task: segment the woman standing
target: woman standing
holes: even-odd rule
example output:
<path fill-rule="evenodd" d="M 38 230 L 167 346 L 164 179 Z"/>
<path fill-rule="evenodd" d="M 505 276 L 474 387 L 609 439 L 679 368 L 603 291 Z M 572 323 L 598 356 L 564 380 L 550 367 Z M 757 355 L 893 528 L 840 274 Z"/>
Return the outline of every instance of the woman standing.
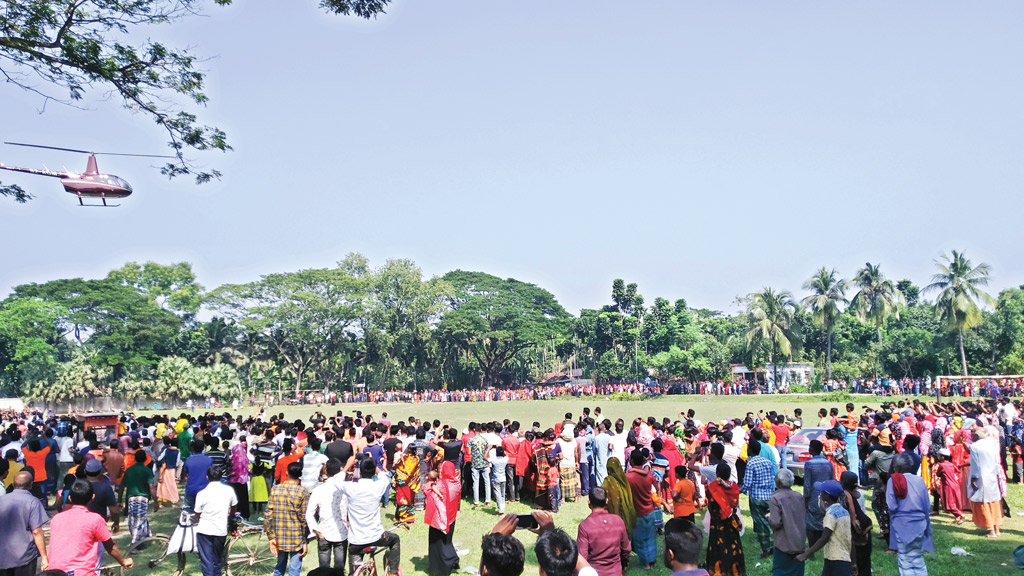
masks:
<path fill-rule="evenodd" d="M 400 455 L 394 466 L 394 474 L 393 484 L 395 491 L 395 500 L 396 504 L 395 521 L 410 524 L 415 521 L 415 512 L 414 503 L 416 494 L 419 490 L 421 477 L 419 468 L 420 460 L 416 455 L 416 450 L 414 446 L 410 446 L 405 452 Z"/>
<path fill-rule="evenodd" d="M 847 471 L 847 466 L 838 460 L 835 454 L 845 455 L 846 451 L 841 441 L 842 434 L 837 428 L 833 428 L 826 431 L 826 438 L 823 442 L 824 448 L 823 452 L 827 458 L 833 465 L 834 478 L 837 482 L 841 477 L 842 472 Z"/>
<path fill-rule="evenodd" d="M 607 475 L 602 485 L 607 494 L 607 508 L 608 512 L 619 516 L 624 522 L 628 536 L 631 540 L 636 520 L 636 513 L 631 491 L 621 464 L 617 457 L 610 457 L 607 463 Z"/>
<path fill-rule="evenodd" d="M 739 495 L 739 485 L 730 481 L 731 469 L 727 463 L 721 462 L 717 465 L 715 481 L 708 485 L 708 513 L 710 521 L 710 527 L 706 559 L 706 570 L 713 576 L 745 576 L 745 563 L 740 534 L 740 521 L 738 517 Z"/>
<path fill-rule="evenodd" d="M 959 488 L 960 492 L 961 511 L 966 511 L 971 510 L 971 502 L 967 495 L 967 487 L 969 483 L 970 471 L 969 473 L 970 461 L 970 448 L 967 441 L 967 432 L 958 428 L 953 434 L 953 443 L 950 447 L 951 457 L 951 461 L 956 469 L 960 480 Z"/>
<path fill-rule="evenodd" d="M 459 558 L 453 544 L 454 528 L 461 496 L 461 485 L 455 473 L 455 466 L 452 462 L 446 461 L 442 463 L 439 477 L 432 471 L 429 476 L 429 480 L 424 487 L 424 493 L 426 497 L 425 520 L 429 527 L 428 538 L 428 571 L 431 576 L 446 576 L 459 569 Z"/>
<path fill-rule="evenodd" d="M 968 489 L 968 495 L 971 502 L 973 521 L 978 527 L 988 530 L 987 538 L 996 538 L 1000 536 L 1000 527 L 1003 517 L 1001 503 L 1002 495 L 999 484 L 999 475 L 1002 471 L 999 464 L 998 441 L 991 437 L 990 430 L 986 427 L 976 426 L 973 431 L 975 439 L 970 449 L 970 475 Z"/>
<path fill-rule="evenodd" d="M 158 481 L 157 494 L 158 502 L 168 502 L 176 505 L 179 499 L 179 494 L 177 484 L 177 469 L 180 457 L 180 451 L 172 440 L 170 435 L 164 436 L 164 444 L 165 448 L 162 454 L 157 457 L 158 473 L 157 477 Z"/>
<path fill-rule="evenodd" d="M 237 509 L 244 519 L 248 519 L 250 515 L 248 492 L 248 483 L 250 478 L 248 453 L 245 435 L 242 435 L 237 443 L 230 450 L 230 468 L 228 476 L 228 480 L 235 492 L 238 502 Z"/>

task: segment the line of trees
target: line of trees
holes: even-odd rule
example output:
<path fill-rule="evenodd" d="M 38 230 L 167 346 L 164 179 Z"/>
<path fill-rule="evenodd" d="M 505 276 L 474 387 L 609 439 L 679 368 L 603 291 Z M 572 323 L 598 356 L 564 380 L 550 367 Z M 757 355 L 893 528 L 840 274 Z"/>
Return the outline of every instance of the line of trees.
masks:
<path fill-rule="evenodd" d="M 805 296 L 798 301 L 790 292 L 769 287 L 739 299 L 744 311 L 734 314 L 689 307 L 686 301 L 657 298 L 648 306 L 636 283 L 613 280 L 609 304 L 570 315 L 550 292 L 534 284 L 461 269 L 428 279 L 411 260 L 395 259 L 375 268 L 360 254 L 351 254 L 331 268 L 269 274 L 246 284 L 228 284 L 209 291 L 199 284 L 189 264 L 129 263 L 100 279 L 62 279 L 19 286 L 0 304 L 0 394 L 60 404 L 76 398 L 112 396 L 133 401 L 260 395 L 269 391 L 350 390 L 358 383 L 370 389 L 403 390 L 499 386 L 534 381 L 546 373 L 576 371 L 599 381 L 627 381 L 647 377 L 709 381 L 729 378 L 729 364 L 778 365 L 790 360 L 816 363 L 828 379 L 889 376 L 914 378 L 943 373 L 1024 373 L 1024 289 L 1006 289 L 995 299 L 984 291 L 992 271 L 986 263 L 975 265 L 962 253 L 954 251 L 936 261 L 936 274 L 923 289 L 908 280 L 891 281 L 877 264 L 866 263 L 848 282 L 834 269 L 820 268 L 803 285 Z"/>

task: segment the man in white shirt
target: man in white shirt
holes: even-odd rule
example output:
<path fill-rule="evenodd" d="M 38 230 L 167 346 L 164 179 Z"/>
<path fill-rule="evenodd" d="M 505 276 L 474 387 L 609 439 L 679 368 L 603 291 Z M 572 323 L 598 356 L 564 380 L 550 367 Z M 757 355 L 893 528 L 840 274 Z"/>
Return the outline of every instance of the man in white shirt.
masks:
<path fill-rule="evenodd" d="M 196 542 L 200 557 L 203 576 L 221 576 L 223 567 L 222 562 L 229 517 L 233 514 L 238 501 L 233 488 L 226 484 L 221 483 L 223 468 L 219 466 L 211 466 L 207 471 L 208 486 L 199 492 L 196 496 L 194 512 L 198 518 L 196 529 Z"/>
<path fill-rule="evenodd" d="M 609 450 L 612 457 L 617 458 L 622 466 L 625 467 L 625 450 L 627 443 L 627 438 L 628 434 L 624 428 L 624 423 L 622 419 L 618 419 L 615 424 L 615 432 L 609 442 Z"/>
<path fill-rule="evenodd" d="M 306 522 L 313 534 L 317 535 L 318 545 L 319 568 L 330 568 L 333 555 L 333 567 L 343 573 L 346 561 L 348 541 L 348 529 L 345 522 L 348 515 L 348 506 L 347 497 L 335 485 L 331 478 L 344 479 L 339 474 L 343 465 L 338 459 L 329 459 L 326 464 L 327 481 L 317 487 L 312 491 L 306 513 Z"/>
<path fill-rule="evenodd" d="M 320 484 L 320 477 L 324 466 L 328 460 L 327 456 L 320 453 L 321 441 L 317 436 L 312 436 L 308 438 L 309 445 L 304 449 L 305 453 L 302 459 L 303 468 L 300 483 L 307 490 L 311 492 Z"/>
<path fill-rule="evenodd" d="M 371 547 L 384 547 L 389 549 L 386 554 L 388 563 L 392 570 L 397 570 L 400 560 L 400 540 L 398 536 L 384 530 L 380 517 L 381 513 L 380 502 L 390 483 L 390 478 L 384 474 L 377 475 L 378 470 L 375 461 L 371 458 L 365 458 L 359 464 L 360 479 L 353 482 L 343 482 L 340 475 L 333 477 L 331 483 L 340 493 L 348 498 L 348 533 L 350 574 L 355 572 L 355 560 L 362 557 L 364 549 Z"/>

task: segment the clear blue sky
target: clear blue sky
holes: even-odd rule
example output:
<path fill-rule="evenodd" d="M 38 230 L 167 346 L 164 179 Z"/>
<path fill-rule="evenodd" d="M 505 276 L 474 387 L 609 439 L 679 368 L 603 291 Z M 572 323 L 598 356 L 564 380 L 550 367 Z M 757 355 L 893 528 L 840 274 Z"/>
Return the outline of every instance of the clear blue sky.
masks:
<path fill-rule="evenodd" d="M 0 296 L 16 284 L 75 276 L 100 277 L 128 260 L 191 261 L 204 286 L 248 281 L 266 273 L 332 265 L 350 251 L 362 252 L 378 265 L 388 258 L 412 258 L 430 275 L 460 268 L 519 278 L 550 289 L 571 312 L 607 303 L 613 277 L 637 283 L 647 299 L 684 297 L 694 306 L 732 310 L 735 297 L 769 285 L 801 295 L 800 285 L 820 266 L 836 267 L 847 279 L 866 261 L 879 262 L 887 276 L 927 284 L 939 254 L 954 248 L 993 266 L 992 293 L 1024 283 L 1021 261 L 1024 166 L 1024 3 L 878 2 L 847 4 L 808 2 L 506 2 L 398 0 L 374 22 L 323 14 L 314 0 L 238 1 L 153 33 L 207 56 L 209 106 L 201 118 L 226 130 L 235 152 L 196 156 L 225 173 L 221 182 L 199 187 L 184 179 L 166 181 L 146 159 L 100 158 L 100 169 L 129 179 L 137 191 L 116 210 L 82 209 L 53 179 L 0 173 L 0 181 L 20 183 L 39 198 L 24 206 L 0 199 L 0 239 L 7 246 L 0 271 Z M 163 154 L 166 138 L 153 123 L 93 94 L 86 112 L 51 104 L 39 115 L 40 99 L 1 84 L 0 138 L 78 148 Z M 72 154 L 0 146 L 0 160 L 8 164 L 83 169 L 86 159 Z"/>

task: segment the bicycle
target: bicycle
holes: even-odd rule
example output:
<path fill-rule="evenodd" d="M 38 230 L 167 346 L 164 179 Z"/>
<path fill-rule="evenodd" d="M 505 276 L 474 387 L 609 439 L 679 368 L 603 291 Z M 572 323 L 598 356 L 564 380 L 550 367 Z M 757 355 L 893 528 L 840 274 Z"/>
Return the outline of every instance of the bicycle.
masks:
<path fill-rule="evenodd" d="M 376 562 L 376 556 L 390 549 L 378 546 L 365 546 L 362 551 L 361 557 L 361 561 L 357 563 L 353 563 L 354 569 L 351 576 L 378 576 L 378 572 Z M 383 570 L 382 574 L 385 576 L 392 573 L 398 574 L 398 566 L 393 572 L 389 566 L 385 555 L 382 564 Z M 394 526 L 404 528 L 407 532 L 411 530 L 407 524 L 395 521 Z"/>
<path fill-rule="evenodd" d="M 263 525 L 259 523 L 252 523 L 241 518 L 226 549 L 224 564 L 228 576 L 265 576 L 273 572 L 278 557 L 270 553 L 268 540 Z"/>
<path fill-rule="evenodd" d="M 270 553 L 268 541 L 262 524 L 241 520 L 225 547 L 223 565 L 227 576 L 265 576 L 273 571 L 277 558 Z M 127 573 L 147 573 L 163 564 L 173 570 L 169 576 L 183 576 L 187 560 L 187 554 L 181 552 L 171 555 L 167 554 L 169 535 L 155 534 L 129 546 L 124 556 L 132 558 L 135 565 L 130 569 L 123 568 L 117 564 L 105 565 L 100 570 L 106 576 L 123 575 Z"/>

